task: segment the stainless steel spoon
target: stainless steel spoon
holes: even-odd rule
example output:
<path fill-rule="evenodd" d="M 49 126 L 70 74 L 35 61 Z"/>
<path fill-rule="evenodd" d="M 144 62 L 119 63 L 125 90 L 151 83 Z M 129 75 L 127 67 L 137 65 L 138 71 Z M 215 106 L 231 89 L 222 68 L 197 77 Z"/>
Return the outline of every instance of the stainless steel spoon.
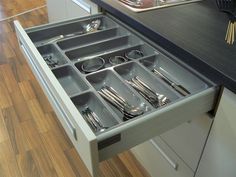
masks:
<path fill-rule="evenodd" d="M 88 115 L 86 111 L 82 111 L 82 114 L 83 116 L 89 124 L 92 129 L 96 132 L 98 131 L 98 127 L 93 119 L 89 116 Z"/>
<path fill-rule="evenodd" d="M 105 93 L 110 99 L 111 97 L 114 101 L 115 98 L 116 103 L 119 102 L 118 107 L 119 106 L 121 108 L 123 112 L 126 116 L 127 117 L 135 117 L 142 114 L 143 113 L 142 109 L 140 112 L 140 109 L 137 107 L 132 106 L 123 102 L 120 102 L 120 99 L 119 101 L 118 97 L 115 96 L 107 90 L 102 90 L 104 94 Z"/>
<path fill-rule="evenodd" d="M 146 90 L 142 87 L 141 87 L 132 81 L 130 81 L 126 80 L 126 82 L 130 85 L 142 95 L 153 107 L 158 108 L 160 105 L 158 97 L 156 96 L 151 95 L 149 91 L 148 93 L 147 90 Z"/>
<path fill-rule="evenodd" d="M 132 115 L 136 116 L 139 115 L 143 114 L 144 111 L 140 107 L 131 105 L 122 97 L 116 92 L 116 90 L 111 87 L 106 86 L 105 88 L 110 92 L 111 96 L 115 96 L 121 104 L 123 104 L 125 111 Z"/>
<path fill-rule="evenodd" d="M 131 115 L 124 111 L 122 104 L 121 106 L 119 102 L 112 97 L 109 96 L 102 91 L 98 91 L 98 92 L 104 99 L 110 103 L 122 113 L 124 117 L 123 116 L 124 120 L 126 120 L 131 119 L 135 117 L 136 116 Z"/>
<path fill-rule="evenodd" d="M 110 127 L 108 127 L 104 126 L 101 122 L 98 117 L 95 113 L 96 112 L 93 112 L 88 106 L 85 110 L 86 113 L 87 111 L 87 115 L 90 116 L 91 116 L 91 117 L 99 126 L 99 130 L 100 132 L 104 131 Z"/>
<path fill-rule="evenodd" d="M 128 104 L 125 100 L 125 99 L 120 96 L 115 90 L 108 88 L 110 87 L 105 87 L 98 91 L 98 92 L 100 95 L 114 106 L 123 113 L 125 119 L 130 119 L 140 115 L 144 113 L 144 110 L 138 107 L 133 106 Z M 114 91 L 111 91 L 112 90 Z"/>
<path fill-rule="evenodd" d="M 99 19 L 95 19 L 97 20 L 94 20 L 90 23 L 83 27 L 84 29 L 83 31 L 79 31 L 74 33 L 64 35 L 60 35 L 49 39 L 46 41 L 41 43 L 41 45 L 45 45 L 53 43 L 59 40 L 75 36 L 84 34 L 96 31 L 100 27 L 101 23 L 101 20 Z"/>

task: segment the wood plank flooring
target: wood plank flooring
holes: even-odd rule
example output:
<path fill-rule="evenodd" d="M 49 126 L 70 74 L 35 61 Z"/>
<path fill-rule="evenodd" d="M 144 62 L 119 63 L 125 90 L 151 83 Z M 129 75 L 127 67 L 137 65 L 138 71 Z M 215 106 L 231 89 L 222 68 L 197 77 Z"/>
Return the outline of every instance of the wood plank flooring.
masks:
<path fill-rule="evenodd" d="M 30 27 L 48 22 L 46 8 L 42 8 L 26 14 L 4 21 L 0 22 L 0 177 L 88 177 L 90 176 L 79 156 L 69 140 L 62 127 L 58 121 L 54 112 L 36 80 L 30 70 L 19 48 L 15 34 L 13 24 L 13 20 L 19 20 L 24 27 Z M 129 151 L 127 151 L 113 158 L 100 163 L 100 177 L 149 177 L 147 173 Z M 10 6 L 6 0 L 0 2 L 5 5 L 0 8 Z M 17 0 L 16 5 L 21 0 Z M 9 1 L 10 5 L 14 1 Z"/>
<path fill-rule="evenodd" d="M 46 0 L 0 0 L 0 20 L 13 16 L 38 7 L 46 4 Z"/>

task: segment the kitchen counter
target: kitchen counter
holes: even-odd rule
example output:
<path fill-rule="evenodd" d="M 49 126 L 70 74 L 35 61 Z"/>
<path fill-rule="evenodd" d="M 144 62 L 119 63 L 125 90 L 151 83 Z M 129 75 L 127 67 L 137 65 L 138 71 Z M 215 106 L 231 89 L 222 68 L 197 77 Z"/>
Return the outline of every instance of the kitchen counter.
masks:
<path fill-rule="evenodd" d="M 227 15 L 218 11 L 214 0 L 208 0 L 177 6 L 138 13 L 133 12 L 126 8 L 118 2 L 113 0 L 92 0 L 105 10 L 129 25 L 146 36 L 159 45 L 176 56 L 189 65 L 201 73 L 209 78 L 217 84 L 223 85 L 236 93 L 236 41 L 234 45 L 229 45 L 224 41 L 228 20 Z"/>

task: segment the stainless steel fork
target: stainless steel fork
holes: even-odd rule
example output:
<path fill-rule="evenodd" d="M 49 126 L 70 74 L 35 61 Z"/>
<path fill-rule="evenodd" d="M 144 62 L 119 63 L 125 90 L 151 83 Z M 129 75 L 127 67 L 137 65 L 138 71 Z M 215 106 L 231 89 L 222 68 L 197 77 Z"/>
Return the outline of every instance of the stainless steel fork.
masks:
<path fill-rule="evenodd" d="M 170 100 L 164 95 L 160 94 L 156 92 L 142 80 L 137 76 L 136 76 L 129 81 L 126 82 L 129 84 L 141 94 L 152 106 L 156 108 L 162 106 L 167 105 L 165 104 L 170 103 Z"/>

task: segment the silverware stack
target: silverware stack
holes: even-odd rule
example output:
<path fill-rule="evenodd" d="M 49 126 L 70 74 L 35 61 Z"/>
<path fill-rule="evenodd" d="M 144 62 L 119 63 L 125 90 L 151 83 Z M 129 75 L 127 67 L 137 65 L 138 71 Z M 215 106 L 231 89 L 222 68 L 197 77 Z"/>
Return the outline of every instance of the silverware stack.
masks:
<path fill-rule="evenodd" d="M 129 104 L 127 100 L 126 100 L 119 94 L 118 93 L 115 89 L 109 86 L 105 86 L 99 91 L 98 92 L 104 99 L 110 103 L 120 111 L 123 115 L 124 120 L 128 120 L 143 114 L 144 113 L 144 109 L 138 106 L 136 106 Z"/>
<path fill-rule="evenodd" d="M 88 107 L 83 111 L 82 110 L 82 114 L 83 116 L 89 124 L 92 129 L 96 132 L 102 132 L 109 128 L 109 127 L 104 126 L 100 121 L 100 120 L 96 114 Z"/>
<path fill-rule="evenodd" d="M 157 108 L 166 105 L 166 104 L 171 102 L 170 101 L 165 95 L 160 94 L 156 92 L 142 80 L 137 76 L 136 76 L 129 81 L 127 79 L 126 82 L 130 85 L 136 90 L 155 108 Z"/>
<path fill-rule="evenodd" d="M 228 44 L 233 44 L 235 39 L 236 31 L 236 1 L 234 0 L 216 0 L 216 3 L 220 11 L 221 11 L 227 14 L 229 18 L 229 20 L 227 29 L 225 39 Z"/>

